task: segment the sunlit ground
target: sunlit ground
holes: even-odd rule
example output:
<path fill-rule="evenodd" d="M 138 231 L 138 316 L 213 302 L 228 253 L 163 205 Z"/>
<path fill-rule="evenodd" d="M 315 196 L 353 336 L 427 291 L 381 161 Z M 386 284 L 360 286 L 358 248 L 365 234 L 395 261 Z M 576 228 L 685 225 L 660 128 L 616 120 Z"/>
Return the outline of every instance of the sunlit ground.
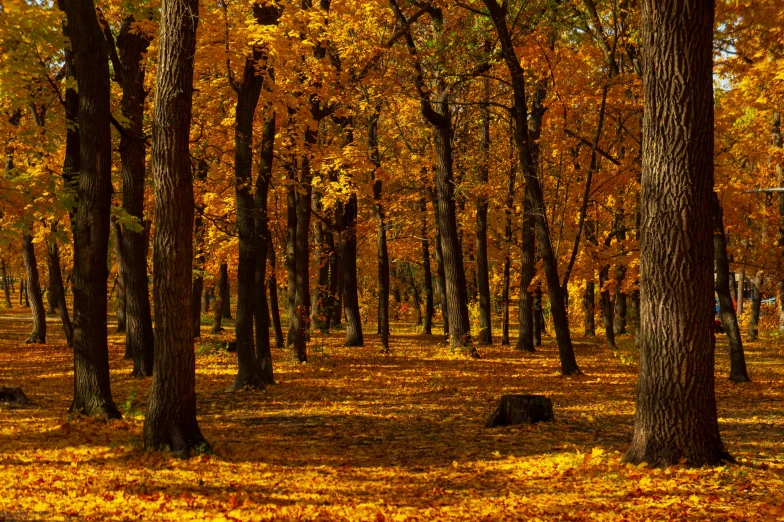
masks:
<path fill-rule="evenodd" d="M 26 407 L 0 406 L 0 520 L 386 520 L 653 519 L 784 519 L 784 342 L 770 337 L 745 345 L 752 384 L 729 384 L 725 342 L 718 347 L 717 396 L 721 430 L 727 448 L 741 463 L 713 469 L 674 468 L 666 470 L 631 467 L 618 463 L 632 436 L 636 358 L 631 338 L 614 354 L 594 340 L 577 339 L 577 357 L 585 377 L 560 377 L 557 352 L 550 338 L 536 354 L 522 354 L 507 347 L 481 347 L 481 361 L 451 356 L 441 337 L 418 336 L 399 325 L 392 338 L 392 356 L 381 355 L 377 336 L 370 335 L 365 348 L 342 348 L 343 332 L 311 340 L 309 364 L 295 366 L 280 349 L 274 351 L 277 385 L 262 391 L 228 392 L 236 370 L 236 356 L 222 351 L 220 339 L 206 335 L 197 346 L 198 413 L 202 430 L 215 452 L 183 462 L 165 453 L 145 452 L 140 442 L 149 381 L 130 378 L 131 363 L 122 359 L 124 336 L 111 335 L 112 391 L 125 419 L 110 423 L 67 416 L 72 390 L 72 354 L 64 345 L 57 321 L 50 322 L 50 346 L 22 346 L 31 325 L 23 309 L 0 310 L 0 386 L 21 386 L 34 404 Z M 553 398 L 556 421 L 533 426 L 486 429 L 484 423 L 503 393 L 540 393 Z"/>

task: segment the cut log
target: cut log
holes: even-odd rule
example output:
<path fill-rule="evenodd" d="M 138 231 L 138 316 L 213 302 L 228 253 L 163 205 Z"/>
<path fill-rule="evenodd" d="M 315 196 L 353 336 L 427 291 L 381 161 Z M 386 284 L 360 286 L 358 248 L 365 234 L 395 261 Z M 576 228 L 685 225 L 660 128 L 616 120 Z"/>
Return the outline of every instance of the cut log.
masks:
<path fill-rule="evenodd" d="M 538 422 L 554 420 L 552 402 L 550 399 L 544 396 L 532 395 L 519 395 L 506 395 L 502 396 L 498 407 L 489 418 L 486 424 L 488 428 L 500 426 L 524 424 L 533 424 Z"/>
<path fill-rule="evenodd" d="M 9 387 L 0 387 L 0 402 L 11 402 L 19 404 L 27 404 L 31 402 L 24 393 L 20 387 L 13 388 Z"/>

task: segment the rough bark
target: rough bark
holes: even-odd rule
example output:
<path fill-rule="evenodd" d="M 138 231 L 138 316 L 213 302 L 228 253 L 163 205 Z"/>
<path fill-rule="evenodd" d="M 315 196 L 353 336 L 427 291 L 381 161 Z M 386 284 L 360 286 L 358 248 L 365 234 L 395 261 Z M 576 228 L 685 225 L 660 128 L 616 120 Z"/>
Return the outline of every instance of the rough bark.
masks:
<path fill-rule="evenodd" d="M 22 255 L 26 271 L 26 287 L 30 300 L 33 323 L 33 329 L 29 337 L 25 341 L 26 344 L 46 344 L 46 312 L 39 280 L 39 275 L 32 235 L 26 232 L 23 234 L 22 249 Z"/>
<path fill-rule="evenodd" d="M 431 198 L 433 203 L 435 227 L 435 244 L 437 267 L 437 290 L 438 290 L 442 316 L 442 323 L 444 335 L 449 336 L 449 322 L 448 303 L 445 282 L 445 274 L 440 229 L 440 215 L 438 207 L 438 203 L 434 191 L 431 191 Z"/>
<path fill-rule="evenodd" d="M 714 389 L 713 258 L 713 230 L 710 213 L 713 179 L 713 79 L 712 75 L 714 4 L 698 0 L 644 0 L 642 4 L 643 79 L 644 101 L 642 164 L 640 271 L 641 312 L 640 329 L 640 364 L 635 417 L 635 431 L 631 447 L 624 458 L 627 462 L 663 466 L 675 465 L 683 460 L 693 466 L 715 464 L 727 458 L 719 433 Z"/>
<path fill-rule="evenodd" d="M 74 249 L 73 291 L 74 297 L 74 398 L 70 410 L 75 413 L 119 419 L 120 414 L 112 399 L 110 387 L 107 336 L 107 309 L 108 251 L 110 227 L 111 177 L 110 83 L 106 43 L 96 17 L 95 6 L 93 0 L 69 0 L 61 3 L 66 15 L 66 34 L 70 39 L 73 69 L 78 89 L 79 174 L 77 192 L 77 204 L 73 223 Z"/>
<path fill-rule="evenodd" d="M 189 147 L 192 108 L 193 72 L 198 14 L 198 0 L 163 0 L 160 28 L 158 66 L 153 121 L 152 169 L 155 182 L 155 207 L 156 227 L 153 258 L 154 270 L 155 337 L 154 372 L 144 424 L 144 446 L 153 449 L 168 447 L 177 455 L 187 457 L 192 450 L 202 451 L 209 448 L 199 428 L 196 417 L 195 358 L 191 325 L 191 312 L 194 202 Z"/>
<path fill-rule="evenodd" d="M 730 369 L 730 380 L 737 383 L 749 381 L 740 332 L 730 290 L 729 263 L 723 219 L 723 211 L 717 194 L 714 191 L 711 204 L 714 238 L 714 257 L 716 273 L 715 289 L 719 299 L 719 318 L 729 341 Z"/>

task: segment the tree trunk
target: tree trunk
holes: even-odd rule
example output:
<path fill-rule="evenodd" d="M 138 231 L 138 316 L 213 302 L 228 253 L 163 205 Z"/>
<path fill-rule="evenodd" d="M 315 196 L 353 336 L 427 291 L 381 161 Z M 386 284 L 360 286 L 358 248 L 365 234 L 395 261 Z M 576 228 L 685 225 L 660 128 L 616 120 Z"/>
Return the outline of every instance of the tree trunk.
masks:
<path fill-rule="evenodd" d="M 499 4 L 493 0 L 484 0 L 485 5 L 496 28 L 501 46 L 503 58 L 509 70 L 514 98 L 513 114 L 515 125 L 515 140 L 520 165 L 526 181 L 525 190 L 526 214 L 532 214 L 536 224 L 537 243 L 543 262 L 550 301 L 550 306 L 563 374 L 568 375 L 581 373 L 576 361 L 570 334 L 564 297 L 550 235 L 541 187 L 536 169 L 536 161 L 532 151 L 532 143 L 528 127 L 529 120 L 526 102 L 526 83 L 525 72 L 520 64 L 506 19 L 508 3 Z"/>
<path fill-rule="evenodd" d="M 762 297 L 761 289 L 763 284 L 764 274 L 763 270 L 758 270 L 756 274 L 755 278 L 752 282 L 751 299 L 751 307 L 748 331 L 748 338 L 751 342 L 757 340 L 759 331 L 758 332 L 758 327 Z"/>
<path fill-rule="evenodd" d="M 314 256 L 316 264 L 317 281 L 311 296 L 311 322 L 312 328 L 317 329 L 324 333 L 329 333 L 329 323 L 328 319 L 329 307 L 328 299 L 329 293 L 329 251 L 324 224 L 321 220 L 316 220 L 314 227 L 314 241 L 315 249 Z M 316 191 L 313 195 L 313 208 L 318 212 L 322 212 L 321 193 Z"/>
<path fill-rule="evenodd" d="M 433 203 L 435 223 L 435 245 L 437 265 L 437 288 L 441 305 L 443 332 L 447 337 L 449 334 L 449 322 L 448 303 L 445 282 L 445 272 L 441 239 L 440 228 L 440 214 L 436 197 L 434 191 L 431 191 L 431 198 Z"/>
<path fill-rule="evenodd" d="M 584 321 L 584 333 L 585 337 L 596 337 L 595 328 L 595 285 L 593 279 L 586 282 L 583 300 L 583 307 L 585 316 Z"/>
<path fill-rule="evenodd" d="M 545 332 L 545 324 L 543 312 L 543 306 L 541 285 L 537 281 L 533 296 L 533 302 L 532 306 L 533 310 L 533 321 L 534 343 L 537 347 L 541 346 L 542 336 Z"/>
<path fill-rule="evenodd" d="M 115 333 L 125 333 L 127 324 L 126 315 L 127 306 L 126 301 L 126 272 L 127 272 L 125 260 L 123 255 L 122 236 L 119 225 L 115 220 L 114 224 L 115 234 L 115 248 L 117 264 L 116 295 L 115 299 L 117 327 Z"/>
<path fill-rule="evenodd" d="M 510 127 L 510 166 L 507 184 L 507 196 L 505 210 L 504 247 L 505 251 L 503 272 L 502 311 L 502 345 L 510 345 L 509 332 L 509 319 L 511 276 L 511 255 L 510 251 L 512 243 L 512 219 L 514 211 L 515 188 L 516 178 L 516 167 L 514 149 L 514 130 Z"/>
<path fill-rule="evenodd" d="M 78 118 L 79 148 L 77 202 L 73 225 L 74 247 L 73 293 L 74 301 L 74 399 L 69 411 L 86 415 L 100 415 L 106 418 L 119 418 L 120 414 L 112 399 L 110 385 L 107 334 L 107 313 L 108 249 L 110 230 L 111 176 L 110 82 L 106 43 L 96 17 L 95 6 L 93 0 L 68 0 L 63 2 L 67 23 L 65 30 L 70 40 L 73 66 L 78 90 L 79 107 Z"/>
<path fill-rule="evenodd" d="M 776 287 L 776 305 L 778 313 L 778 318 L 779 330 L 784 331 L 784 268 L 780 267 Z M 779 250 L 779 258 L 784 260 L 784 193 L 781 192 L 777 194 L 778 206 L 778 217 L 779 225 L 777 242 Z M 780 112 L 774 112 L 773 133 L 773 146 L 780 149 L 784 146 L 784 140 L 782 139 L 781 118 Z M 781 163 L 777 163 L 776 168 L 778 186 L 781 186 L 784 181 L 784 168 Z"/>
<path fill-rule="evenodd" d="M 221 324 L 223 317 L 223 297 L 226 293 L 226 289 L 228 284 L 228 268 L 226 263 L 220 263 L 219 274 L 218 289 L 216 293 L 216 297 L 213 302 L 213 306 L 212 310 L 213 316 L 213 322 L 211 332 L 213 334 L 220 334 L 223 330 Z"/>
<path fill-rule="evenodd" d="M 377 224 L 377 259 L 378 281 L 378 326 L 381 339 L 383 353 L 389 353 L 389 309 L 390 275 L 389 258 L 388 254 L 385 216 L 382 198 L 382 180 L 377 177 L 381 166 L 378 137 L 378 124 L 380 116 L 381 105 L 379 101 L 371 115 L 368 122 L 368 146 L 370 162 L 375 168 L 371 175 L 374 200 L 374 213 Z"/>
<path fill-rule="evenodd" d="M 333 327 L 340 327 L 343 313 L 343 303 L 342 299 L 343 293 L 343 248 L 342 241 L 338 235 L 338 241 L 333 234 L 332 239 L 332 247 L 333 255 L 330 260 L 330 293 L 333 299 L 330 322 Z M 335 211 L 335 223 L 343 223 L 342 210 L 342 203 L 337 203 Z"/>
<path fill-rule="evenodd" d="M 255 289 L 255 307 L 254 316 L 256 339 L 256 355 L 260 369 L 262 382 L 266 384 L 275 384 L 270 342 L 270 315 L 266 292 L 266 274 L 268 251 L 271 247 L 271 237 L 268 224 L 268 192 L 272 176 L 274 143 L 276 128 L 275 114 L 271 113 L 265 119 L 263 128 L 259 167 L 255 188 L 256 219 L 255 224 L 258 237 L 258 246 L 256 258 Z"/>
<path fill-rule="evenodd" d="M 258 73 L 259 60 L 261 56 L 261 50 L 254 47 L 252 56 L 246 56 L 242 78 L 235 88 L 238 98 L 235 114 L 235 179 L 236 217 L 239 236 L 239 252 L 237 270 L 237 299 L 235 328 L 238 370 L 233 389 L 241 389 L 247 387 L 264 388 L 260 362 L 257 357 L 254 333 L 254 319 L 256 311 L 256 275 L 259 263 L 257 259 L 260 239 L 256 226 L 256 211 L 254 198 L 252 194 L 253 132 L 255 114 L 265 77 Z"/>
<path fill-rule="evenodd" d="M 458 350 L 473 357 L 479 357 L 471 340 L 466 284 L 461 247 L 458 237 L 453 176 L 452 128 L 448 94 L 444 92 L 438 96 L 434 111 L 441 117 L 431 122 L 434 134 L 434 145 L 436 153 L 436 189 L 438 204 L 440 236 L 443 260 L 449 325 L 449 338 L 452 351 Z"/>
<path fill-rule="evenodd" d="M 68 348 L 73 346 L 73 326 L 69 316 L 62 276 L 58 243 L 51 237 L 48 247 L 48 252 L 50 271 L 50 294 L 55 301 L 61 321 Z M 56 224 L 52 223 L 52 232 L 56 231 Z"/>
<path fill-rule="evenodd" d="M 268 286 L 269 292 L 270 314 L 272 319 L 276 348 L 285 348 L 285 342 L 282 330 L 279 308 L 278 289 L 276 274 L 276 257 L 274 248 L 271 242 L 271 236 L 269 237 L 270 243 L 267 251 L 269 267 Z"/>
<path fill-rule="evenodd" d="M 640 364 L 633 442 L 624 459 L 635 464 L 645 462 L 653 466 L 670 466 L 685 460 L 691 466 L 715 464 L 727 458 L 719 433 L 714 388 L 713 239 L 712 220 L 706 209 L 710 208 L 713 182 L 713 50 L 714 4 L 698 0 L 674 0 L 665 4 L 652 0 L 642 2 L 642 23 L 644 104 L 641 190 L 640 285 L 641 298 L 640 343 Z"/>
<path fill-rule="evenodd" d="M 144 132 L 145 103 L 147 92 L 144 85 L 146 70 L 144 61 L 150 42 L 144 31 L 137 30 L 134 17 L 130 16 L 124 20 L 117 39 L 117 44 L 122 70 L 114 72 L 120 80 L 123 91 L 121 103 L 127 134 L 120 137 L 120 154 L 122 169 L 122 202 L 124 210 L 136 220 L 137 227 L 123 227 L 121 231 L 121 248 L 124 268 L 126 355 L 134 360 L 132 375 L 136 377 L 152 377 L 154 350 L 154 341 L 148 279 L 148 263 L 150 222 L 144 219 L 146 164 L 146 142 L 139 138 Z"/>
<path fill-rule="evenodd" d="M 714 191 L 712 199 L 712 211 L 714 238 L 714 255 L 716 270 L 716 278 L 715 287 L 719 300 L 719 314 L 722 325 L 728 338 L 731 369 L 729 379 L 734 383 L 749 382 L 742 342 L 735 311 L 732 300 L 730 289 L 729 264 L 726 247 L 726 240 L 723 221 L 723 211 L 717 195 Z"/>
<path fill-rule="evenodd" d="M 25 342 L 27 344 L 46 344 L 46 313 L 39 281 L 39 276 L 32 235 L 26 232 L 23 235 L 23 247 L 22 252 L 27 276 L 25 288 L 27 289 L 30 299 L 33 322 L 33 329 L 31 334 Z"/>
<path fill-rule="evenodd" d="M 203 293 L 201 302 L 200 307 L 201 313 L 208 314 L 210 313 L 210 304 L 211 298 L 214 294 L 214 286 L 210 286 L 212 287 L 205 288 Z"/>
<path fill-rule="evenodd" d="M 431 266 L 430 251 L 428 238 L 427 217 L 427 207 L 425 198 L 423 197 L 420 202 L 420 207 L 422 214 L 421 242 L 423 261 L 423 275 L 425 294 L 425 308 L 423 322 L 423 333 L 427 335 L 432 335 L 432 323 L 434 312 L 434 298 Z"/>
<path fill-rule="evenodd" d="M 18 299 L 18 303 L 20 306 L 24 306 L 24 298 L 25 294 L 24 279 L 20 278 L 19 292 Z M 22 276 L 25 277 L 27 276 Z"/>
<path fill-rule="evenodd" d="M 161 10 L 158 63 L 153 125 L 152 167 L 155 184 L 155 206 L 156 228 L 154 243 L 155 367 L 144 425 L 144 443 L 146 448 L 155 449 L 168 447 L 177 455 L 187 457 L 191 450 L 204 451 L 210 449 L 199 428 L 196 417 L 195 366 L 191 319 L 194 203 L 189 144 L 192 110 L 193 72 L 198 14 L 198 0 L 164 0 Z"/>
<path fill-rule="evenodd" d="M 609 264 L 601 267 L 599 274 L 600 298 L 603 322 L 605 328 L 606 340 L 608 347 L 612 350 L 616 349 L 615 338 L 615 333 L 613 315 L 613 307 L 610 295 L 610 291 L 606 287 L 609 276 Z"/>
<path fill-rule="evenodd" d="M 204 291 L 204 275 L 206 262 L 204 249 L 205 247 L 205 225 L 203 214 L 206 206 L 202 203 L 195 204 L 194 235 L 194 266 L 192 282 L 191 306 L 193 335 L 194 339 L 201 337 L 201 314 L 202 294 Z M 195 168 L 194 179 L 201 184 L 207 180 L 208 166 L 205 160 L 199 159 Z"/>
<path fill-rule="evenodd" d="M 745 265 L 741 267 L 739 272 L 737 286 L 737 316 L 741 317 L 743 313 L 745 300 L 745 281 L 746 277 L 745 272 Z"/>
<path fill-rule="evenodd" d="M 483 345 L 492 345 L 491 304 L 489 282 L 489 269 L 487 247 L 487 224 L 488 202 L 485 193 L 489 179 L 490 161 L 490 119 L 489 102 L 490 94 L 489 79 L 484 78 L 484 98 L 480 106 L 482 157 L 479 169 L 479 181 L 482 191 L 476 202 L 476 242 L 475 246 L 476 256 L 477 288 L 479 297 L 479 327 L 478 344 Z"/>
<path fill-rule="evenodd" d="M 0 267 L 2 271 L 2 278 L 3 288 L 5 300 L 5 305 L 7 309 L 12 307 L 10 296 L 10 290 L 9 279 L 7 273 L 5 259 L 1 259 L 0 262 Z"/>
<path fill-rule="evenodd" d="M 359 310 L 357 271 L 357 239 L 356 235 L 357 201 L 356 195 L 352 194 L 344 209 L 344 220 L 345 224 L 344 237 L 344 243 L 342 255 L 343 269 L 343 303 L 346 325 L 346 346 L 364 346 L 362 326 Z"/>
<path fill-rule="evenodd" d="M 535 352 L 536 323 L 535 319 L 534 300 L 533 292 L 529 289 L 535 275 L 535 223 L 526 199 L 523 212 L 522 227 L 521 269 L 520 292 L 518 314 L 519 331 L 517 343 L 515 349 L 520 351 Z"/>

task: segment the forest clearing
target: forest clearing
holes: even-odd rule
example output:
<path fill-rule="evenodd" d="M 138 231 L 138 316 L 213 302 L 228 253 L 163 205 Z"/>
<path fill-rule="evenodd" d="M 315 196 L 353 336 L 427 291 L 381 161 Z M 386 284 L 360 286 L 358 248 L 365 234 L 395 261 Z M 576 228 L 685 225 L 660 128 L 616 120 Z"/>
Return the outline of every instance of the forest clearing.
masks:
<path fill-rule="evenodd" d="M 784 520 L 784 4 L 777 0 L 0 0 L 0 520 L 26 520 Z"/>
<path fill-rule="evenodd" d="M 523 355 L 504 347 L 483 348 L 481 362 L 451 355 L 444 341 L 410 333 L 395 334 L 395 353 L 382 356 L 376 336 L 363 348 L 344 348 L 338 335 L 327 337 L 306 365 L 282 362 L 277 372 L 278 384 L 263 391 L 230 392 L 237 357 L 221 349 L 222 338 L 207 335 L 197 346 L 197 404 L 202 429 L 215 453 L 183 461 L 143 449 L 140 435 L 149 382 L 129 377 L 132 363 L 123 359 L 123 337 L 110 336 L 113 391 L 125 418 L 117 422 L 74 420 L 65 414 L 71 394 L 70 353 L 60 339 L 51 346 L 27 346 L 24 359 L 18 358 L 18 344 L 0 340 L 0 380 L 22 385 L 34 404 L 2 411 L 0 430 L 0 515 L 12 520 L 516 520 L 540 518 L 570 520 L 668 520 L 677 519 L 770 520 L 784 518 L 784 461 L 780 449 L 784 439 L 784 348 L 769 336 L 746 346 L 753 382 L 741 387 L 727 382 L 726 343 L 719 343 L 716 394 L 723 440 L 739 464 L 700 469 L 679 465 L 665 470 L 619 463 L 633 432 L 634 390 L 637 367 L 633 342 L 624 342 L 615 355 L 595 339 L 575 344 L 586 375 L 576 378 L 561 377 L 552 340 L 546 338 L 539 352 Z M 500 428 L 483 427 L 502 392 L 536 392 L 553 397 L 556 422 Z M 4 331 L 21 327 L 4 313 L 0 325 Z M 272 353 L 285 361 L 281 350 Z"/>

